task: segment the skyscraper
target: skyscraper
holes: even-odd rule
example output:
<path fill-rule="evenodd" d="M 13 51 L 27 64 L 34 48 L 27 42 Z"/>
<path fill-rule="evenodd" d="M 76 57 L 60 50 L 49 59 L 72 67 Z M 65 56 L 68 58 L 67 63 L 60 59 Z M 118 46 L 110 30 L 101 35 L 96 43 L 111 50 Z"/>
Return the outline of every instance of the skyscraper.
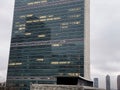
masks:
<path fill-rule="evenodd" d="M 110 76 L 108 74 L 106 77 L 106 90 L 111 90 L 110 85 Z"/>
<path fill-rule="evenodd" d="M 98 80 L 98 78 L 94 78 L 94 87 L 97 88 L 99 87 Z"/>
<path fill-rule="evenodd" d="M 51 84 L 56 83 L 56 81 L 55 77 L 60 76 L 80 76 L 84 77 L 88 79 L 90 78 L 90 73 L 89 50 L 89 4 L 90 0 L 15 0 L 14 18 L 13 23 L 12 35 L 10 52 L 9 63 L 8 69 L 7 82 L 9 86 L 19 86 L 23 87 L 23 89 L 27 90 L 30 84 L 30 83 Z"/>
<path fill-rule="evenodd" d="M 120 75 L 118 75 L 117 78 L 117 90 L 120 90 Z"/>

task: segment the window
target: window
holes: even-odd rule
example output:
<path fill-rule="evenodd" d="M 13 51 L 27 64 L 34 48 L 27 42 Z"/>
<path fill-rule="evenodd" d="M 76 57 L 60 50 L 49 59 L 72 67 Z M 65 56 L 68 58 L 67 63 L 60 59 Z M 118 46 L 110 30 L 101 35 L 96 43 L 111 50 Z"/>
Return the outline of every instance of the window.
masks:
<path fill-rule="evenodd" d="M 46 3 L 48 1 L 46 0 L 40 0 L 42 1 L 38 1 L 27 3 L 27 5 L 33 5 L 42 3 Z"/>
<path fill-rule="evenodd" d="M 63 61 L 61 62 L 51 62 L 51 64 L 70 64 L 70 61 Z"/>
<path fill-rule="evenodd" d="M 78 15 L 71 15 L 68 17 L 72 18 L 76 18 L 80 17 L 79 13 Z"/>
<path fill-rule="evenodd" d="M 30 21 L 26 21 L 26 23 L 32 23 L 33 21 L 31 19 Z"/>
<path fill-rule="evenodd" d="M 79 76 L 79 73 L 68 73 L 69 76 Z"/>
<path fill-rule="evenodd" d="M 42 38 L 46 36 L 47 35 L 42 34 L 37 36 L 41 38 Z"/>
<path fill-rule="evenodd" d="M 25 30 L 25 27 L 21 27 L 21 28 L 18 29 L 20 30 Z"/>
<path fill-rule="evenodd" d="M 31 35 L 31 33 L 25 33 L 25 35 Z"/>
<path fill-rule="evenodd" d="M 61 44 L 52 44 L 53 47 L 57 47 L 61 46 Z"/>
<path fill-rule="evenodd" d="M 32 17 L 33 15 L 34 14 L 30 14 L 26 15 L 26 17 Z"/>
<path fill-rule="evenodd" d="M 22 65 L 22 63 L 18 62 L 20 63 L 11 63 L 8 65 L 13 66 L 18 65 Z"/>
<path fill-rule="evenodd" d="M 36 61 L 44 61 L 44 59 L 43 58 L 40 58 L 36 59 Z"/>
<path fill-rule="evenodd" d="M 67 11 L 78 11 L 82 8 L 78 7 L 75 7 L 77 8 L 72 8 Z"/>
<path fill-rule="evenodd" d="M 64 29 L 68 28 L 68 26 L 61 26 L 62 29 Z"/>
<path fill-rule="evenodd" d="M 40 18 L 46 18 L 46 16 L 40 16 Z"/>

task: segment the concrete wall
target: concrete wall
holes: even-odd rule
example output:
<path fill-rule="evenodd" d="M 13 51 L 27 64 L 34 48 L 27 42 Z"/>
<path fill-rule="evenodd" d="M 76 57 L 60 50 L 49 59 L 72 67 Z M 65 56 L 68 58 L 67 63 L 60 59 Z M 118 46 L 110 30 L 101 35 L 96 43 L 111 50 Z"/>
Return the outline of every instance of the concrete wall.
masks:
<path fill-rule="evenodd" d="M 84 22 L 84 41 L 85 39 L 84 44 L 84 48 L 85 46 L 84 51 L 84 57 L 85 55 L 84 60 L 84 76 L 85 78 L 90 80 L 90 0 L 85 0 L 85 6 L 84 4 L 85 8 L 85 13 L 84 11 L 85 16 L 83 17 L 85 17 Z"/>
<path fill-rule="evenodd" d="M 0 90 L 21 90 L 17 87 L 0 87 Z"/>
<path fill-rule="evenodd" d="M 74 85 L 49 85 L 45 84 L 47 85 L 43 84 L 45 85 L 39 84 L 32 84 L 30 90 L 103 90 L 105 89 L 100 89 L 91 87 L 87 87 Z"/>

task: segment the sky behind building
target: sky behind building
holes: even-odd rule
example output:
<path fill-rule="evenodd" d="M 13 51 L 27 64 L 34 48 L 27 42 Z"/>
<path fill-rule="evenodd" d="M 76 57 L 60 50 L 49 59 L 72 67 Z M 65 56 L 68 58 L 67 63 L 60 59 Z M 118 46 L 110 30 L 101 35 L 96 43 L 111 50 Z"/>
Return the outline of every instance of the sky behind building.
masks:
<path fill-rule="evenodd" d="M 120 0 L 91 0 L 91 17 L 90 15 L 91 21 L 91 38 L 90 36 L 91 42 L 91 77 L 100 77 L 100 81 L 104 81 L 105 83 L 105 78 L 106 74 L 110 74 L 112 77 L 110 78 L 114 80 L 114 81 L 111 87 L 114 88 L 116 88 L 116 77 L 119 73 L 120 75 L 120 38 L 119 40 L 120 32 L 120 24 L 119 26 L 120 20 L 120 10 L 119 12 L 120 4 Z M 8 60 L 10 43 L 12 27 L 13 11 L 14 4 L 14 0 L 2 0 L 4 1 L 0 1 L 0 42 L 1 42 L 0 49 L 0 80 L 3 81 L 5 80 Z M 102 84 L 100 84 L 100 87 L 106 87 Z"/>

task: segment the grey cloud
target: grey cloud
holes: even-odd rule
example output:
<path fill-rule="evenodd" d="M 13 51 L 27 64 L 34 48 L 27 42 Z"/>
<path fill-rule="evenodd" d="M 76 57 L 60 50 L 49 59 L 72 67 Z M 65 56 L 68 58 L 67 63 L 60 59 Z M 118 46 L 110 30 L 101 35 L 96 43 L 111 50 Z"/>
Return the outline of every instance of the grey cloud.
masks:
<path fill-rule="evenodd" d="M 6 78 L 6 74 L 7 72 L 6 71 L 8 70 L 1 70 L 0 75 L 0 82 L 5 82 Z"/>
<path fill-rule="evenodd" d="M 115 88 L 116 90 L 116 77 L 119 73 L 120 75 L 120 38 L 119 40 L 120 34 L 120 24 L 119 26 L 120 20 L 120 14 L 119 10 L 120 6 L 120 1 L 118 0 L 91 0 L 91 74 L 92 78 L 95 77 L 99 77 L 100 81 L 100 87 L 104 87 L 105 89 L 105 78 L 106 74 L 110 74 L 112 81 L 112 88 Z"/>
<path fill-rule="evenodd" d="M 4 0 L 0 2 L 0 43 L 1 41 L 0 46 L 0 54 L 1 52 L 0 57 L 0 81 L 4 81 L 6 80 L 7 66 L 9 53 L 10 41 L 11 32 L 12 24 L 12 20 L 13 10 L 14 0 Z"/>
<path fill-rule="evenodd" d="M 120 13 L 118 8 L 120 8 L 120 1 L 118 0 L 110 0 L 112 1 L 104 0 L 92 0 L 93 4 L 94 4 L 91 9 L 91 65 L 91 73 L 92 77 L 99 77 L 100 81 L 100 87 L 104 87 L 105 89 L 105 78 L 106 74 L 110 74 L 110 75 L 112 79 L 112 88 L 116 88 L 116 77 L 119 73 L 120 75 L 120 38 L 119 40 L 120 34 L 120 24 L 119 26 L 120 20 Z"/>

